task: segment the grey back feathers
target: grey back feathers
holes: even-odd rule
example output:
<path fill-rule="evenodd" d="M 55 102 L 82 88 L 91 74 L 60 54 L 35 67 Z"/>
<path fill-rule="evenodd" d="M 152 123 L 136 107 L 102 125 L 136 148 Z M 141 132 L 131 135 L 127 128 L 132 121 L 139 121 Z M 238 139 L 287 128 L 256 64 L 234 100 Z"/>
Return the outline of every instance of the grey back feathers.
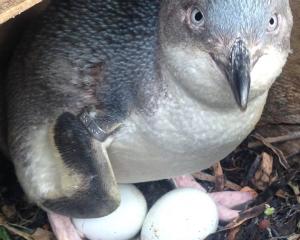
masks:
<path fill-rule="evenodd" d="M 66 1 L 54 1 L 43 17 L 28 31 L 16 55 L 22 58 L 22 67 L 30 65 L 30 81 L 33 86 L 29 94 L 34 95 L 41 91 L 42 85 L 48 86 L 48 93 L 57 94 L 53 90 L 67 93 L 71 91 L 85 91 L 86 97 L 92 94 L 91 98 L 103 107 L 110 109 L 112 115 L 116 112 L 116 117 L 124 114 L 138 102 L 139 88 L 149 86 L 154 79 L 154 66 L 155 50 L 157 43 L 157 37 L 159 1 L 140 1 L 136 0 L 128 1 L 112 1 L 108 0 L 98 1 L 87 0 L 71 1 Z M 49 83 L 40 83 L 42 75 L 44 79 L 51 78 L 57 78 Z M 13 80 L 19 77 L 11 77 L 13 84 L 21 85 L 19 80 Z M 76 100 L 73 95 L 68 101 L 81 101 L 81 95 Z M 91 94 L 92 86 L 96 87 Z M 139 101 L 144 101 L 142 95 Z M 50 101 L 55 99 L 49 96 Z M 66 85 L 70 78 L 70 84 Z"/>

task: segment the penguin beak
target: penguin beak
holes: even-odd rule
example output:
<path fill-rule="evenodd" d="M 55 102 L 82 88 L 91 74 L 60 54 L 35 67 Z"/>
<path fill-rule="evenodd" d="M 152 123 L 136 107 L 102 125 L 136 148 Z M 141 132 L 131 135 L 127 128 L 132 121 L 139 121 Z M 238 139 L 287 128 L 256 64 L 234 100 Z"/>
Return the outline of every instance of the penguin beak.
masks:
<path fill-rule="evenodd" d="M 242 111 L 246 110 L 248 102 L 250 86 L 251 82 L 250 71 L 250 54 L 247 48 L 245 43 L 242 39 L 238 39 L 232 47 L 230 57 L 230 62 L 228 72 L 228 79 L 236 101 Z"/>

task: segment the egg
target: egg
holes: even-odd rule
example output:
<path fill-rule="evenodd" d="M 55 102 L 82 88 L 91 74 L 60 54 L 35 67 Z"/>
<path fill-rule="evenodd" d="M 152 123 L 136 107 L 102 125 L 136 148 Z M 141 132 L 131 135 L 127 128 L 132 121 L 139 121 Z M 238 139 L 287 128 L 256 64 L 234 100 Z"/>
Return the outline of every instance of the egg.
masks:
<path fill-rule="evenodd" d="M 206 238 L 207 236 L 216 231 L 218 224 L 218 214 L 216 205 L 207 193 L 202 192 L 201 190 L 190 188 L 180 188 L 169 192 L 159 199 L 152 207 L 147 215 L 142 228 L 141 235 L 141 240 L 201 240 Z"/>
<path fill-rule="evenodd" d="M 134 185 L 130 185 L 120 184 L 119 187 L 121 202 L 120 206 L 112 213 L 109 215 L 104 217 L 92 219 L 73 219 L 73 223 L 76 228 L 87 238 L 91 240 L 127 240 L 131 239 L 139 232 L 141 228 L 147 212 L 147 206 L 146 201 L 143 195 Z"/>

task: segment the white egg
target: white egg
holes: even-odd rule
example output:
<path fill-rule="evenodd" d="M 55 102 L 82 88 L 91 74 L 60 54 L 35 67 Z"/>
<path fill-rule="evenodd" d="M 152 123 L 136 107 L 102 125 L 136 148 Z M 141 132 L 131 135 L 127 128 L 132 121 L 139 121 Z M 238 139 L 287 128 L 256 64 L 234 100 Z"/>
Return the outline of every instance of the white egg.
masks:
<path fill-rule="evenodd" d="M 73 222 L 76 228 L 87 238 L 91 240 L 128 240 L 132 238 L 139 232 L 141 228 L 147 212 L 147 206 L 146 201 L 142 193 L 133 185 L 119 185 L 119 189 L 121 198 L 121 204 L 114 212 L 107 216 L 101 218 L 89 219 L 73 219 Z"/>
<path fill-rule="evenodd" d="M 201 240 L 206 238 L 207 236 L 216 231 L 218 224 L 218 214 L 216 205 L 207 193 L 202 192 L 201 190 L 189 188 L 181 188 L 172 191 L 166 194 L 156 202 L 147 215 L 142 228 L 141 236 L 141 240 Z"/>

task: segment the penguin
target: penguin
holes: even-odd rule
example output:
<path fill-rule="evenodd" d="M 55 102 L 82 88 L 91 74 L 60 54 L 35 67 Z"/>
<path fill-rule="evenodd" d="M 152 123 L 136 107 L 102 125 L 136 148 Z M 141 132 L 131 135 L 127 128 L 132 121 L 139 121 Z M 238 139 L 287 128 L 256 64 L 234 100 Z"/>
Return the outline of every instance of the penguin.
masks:
<path fill-rule="evenodd" d="M 87 218 L 106 216 L 118 207 L 120 198 L 117 188 L 117 183 L 134 183 L 167 179 L 205 169 L 225 157 L 236 148 L 254 128 L 262 113 L 270 87 L 280 74 L 290 52 L 290 38 L 293 21 L 288 0 L 132 0 L 128 1 L 114 0 L 54 0 L 40 19 L 27 30 L 15 52 L 10 65 L 6 87 L 8 148 L 19 180 L 27 196 L 45 210 L 70 217 Z"/>

